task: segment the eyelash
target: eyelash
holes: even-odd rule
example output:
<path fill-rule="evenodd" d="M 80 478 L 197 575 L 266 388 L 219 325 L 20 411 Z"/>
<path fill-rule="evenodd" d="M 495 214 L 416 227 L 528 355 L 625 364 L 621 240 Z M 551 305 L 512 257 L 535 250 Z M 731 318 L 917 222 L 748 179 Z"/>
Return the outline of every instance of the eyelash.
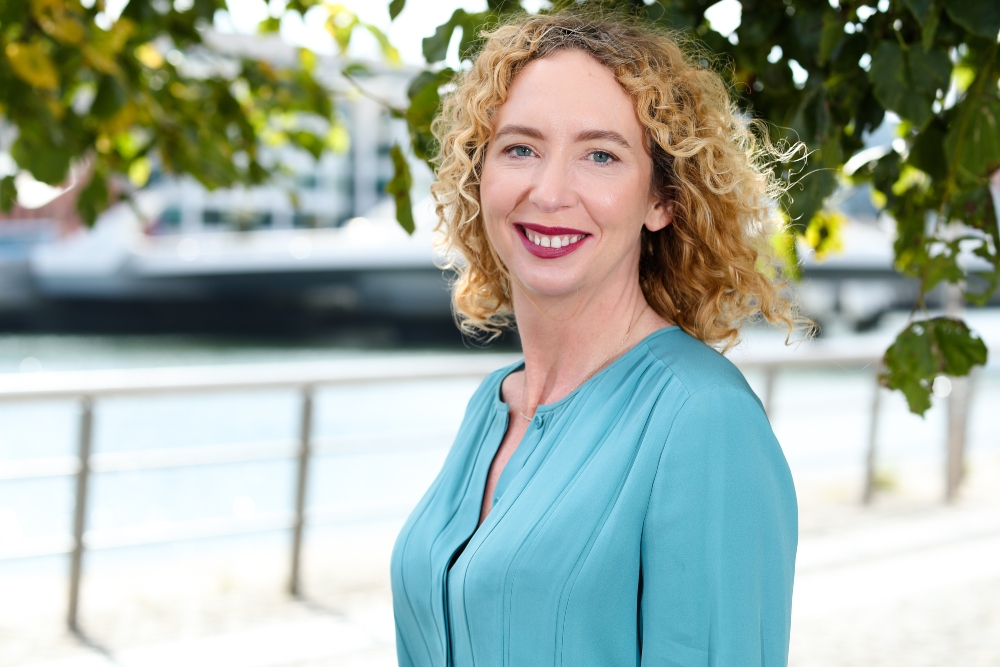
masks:
<path fill-rule="evenodd" d="M 618 158 L 608 151 L 602 150 L 594 150 L 589 153 L 588 156 L 589 157 L 599 154 L 607 155 L 609 159 L 607 162 L 601 163 L 594 160 L 595 164 L 603 165 L 608 165 L 617 162 Z M 534 153 L 533 149 L 523 144 L 515 144 L 503 150 L 505 154 L 512 157 L 532 157 L 530 156 L 519 156 L 513 154 L 516 149 L 522 148 L 526 149 Z"/>

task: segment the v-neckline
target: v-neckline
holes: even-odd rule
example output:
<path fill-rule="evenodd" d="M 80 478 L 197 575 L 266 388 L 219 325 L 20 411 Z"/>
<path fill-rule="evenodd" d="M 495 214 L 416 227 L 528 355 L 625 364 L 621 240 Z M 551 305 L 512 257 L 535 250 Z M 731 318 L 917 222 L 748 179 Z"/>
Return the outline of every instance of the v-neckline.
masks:
<path fill-rule="evenodd" d="M 563 397 L 550 403 L 541 404 L 536 407 L 535 417 L 541 413 L 550 412 L 565 404 L 585 387 L 589 386 L 635 352 L 648 344 L 650 340 L 664 333 L 680 329 L 677 325 L 670 325 L 653 331 L 638 341 L 634 345 Z M 523 358 L 510 366 L 508 371 L 501 376 L 494 392 L 494 407 L 510 410 L 512 406 L 504 401 L 502 395 L 502 387 L 505 380 L 514 373 L 525 369 L 525 362 Z"/>
<path fill-rule="evenodd" d="M 585 387 L 590 386 L 639 350 L 645 347 L 651 339 L 679 328 L 675 324 L 651 332 L 641 339 L 632 347 L 565 396 L 551 403 L 539 405 L 529 425 L 517 446 L 505 465 L 494 489 L 494 496 L 507 475 L 507 483 L 502 488 L 508 490 L 515 475 L 523 469 L 531 452 L 523 449 L 522 444 L 539 418 L 543 420 L 547 420 L 547 414 L 570 402 Z M 477 491 L 474 495 L 478 500 L 475 526 L 467 538 L 453 555 L 449 570 L 475 536 L 487 523 L 495 510 L 493 506 L 485 518 L 479 522 L 489 476 L 489 472 L 509 427 L 511 416 L 514 411 L 512 406 L 503 400 L 502 393 L 503 382 L 512 374 L 524 369 L 526 362 L 522 359 L 511 366 L 498 380 L 494 394 L 494 418 L 504 420 L 503 430 L 486 463 L 486 470 L 481 483 L 476 483 Z M 510 463 L 521 451 L 520 465 L 511 477 L 506 474 L 511 471 Z"/>

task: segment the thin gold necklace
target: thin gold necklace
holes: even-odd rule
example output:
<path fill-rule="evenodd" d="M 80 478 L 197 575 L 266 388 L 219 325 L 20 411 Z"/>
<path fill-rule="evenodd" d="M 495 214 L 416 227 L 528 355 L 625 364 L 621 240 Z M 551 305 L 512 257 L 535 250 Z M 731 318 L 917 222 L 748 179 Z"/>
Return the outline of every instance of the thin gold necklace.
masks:
<path fill-rule="evenodd" d="M 639 314 L 631 324 L 626 332 L 625 336 L 615 349 L 593 370 L 579 383 L 568 393 L 572 393 L 592 377 L 612 359 L 616 355 L 626 342 L 630 336 L 632 330 L 648 307 L 647 303 Z M 533 419 L 523 412 L 527 382 L 525 368 L 522 386 L 522 391 L 519 406 L 517 412 L 522 417 L 529 422 Z"/>

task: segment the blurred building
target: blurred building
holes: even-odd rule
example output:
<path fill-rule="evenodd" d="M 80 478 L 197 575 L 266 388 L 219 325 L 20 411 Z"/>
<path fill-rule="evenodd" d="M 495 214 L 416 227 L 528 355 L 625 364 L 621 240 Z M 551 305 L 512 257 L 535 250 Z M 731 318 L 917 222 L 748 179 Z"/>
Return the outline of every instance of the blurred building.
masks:
<path fill-rule="evenodd" d="M 445 280 L 435 265 L 428 233 L 409 238 L 394 222 L 394 209 L 383 191 L 393 172 L 389 147 L 409 141 L 404 127 L 379 104 L 360 94 L 340 73 L 343 63 L 333 57 L 320 57 L 316 76 L 336 95 L 338 112 L 349 137 L 344 153 L 328 153 L 320 159 L 290 147 L 272 148 L 267 158 L 288 168 L 266 186 L 209 191 L 192 179 L 167 176 L 155 167 L 147 185 L 134 195 L 134 204 L 117 204 L 100 216 L 93 230 L 83 229 L 75 212 L 77 173 L 58 189 L 34 181 L 26 173 L 19 176 L 19 205 L 0 219 L 0 329 L 101 329 L 101 322 L 143 319 L 140 330 L 217 328 L 210 322 L 252 331 L 275 321 L 295 327 L 329 316 L 350 319 L 397 316 L 450 320 Z M 216 53 L 265 59 L 278 67 L 298 66 L 297 50 L 278 38 L 211 33 L 206 40 Z M 418 70 L 371 64 L 361 84 L 374 96 L 404 106 L 405 89 Z M 415 196 L 427 190 L 431 174 L 422 164 L 414 164 Z M 193 56 L 184 62 L 192 68 L 216 66 Z M 9 156 L 0 156 L 0 167 L 15 168 Z"/>

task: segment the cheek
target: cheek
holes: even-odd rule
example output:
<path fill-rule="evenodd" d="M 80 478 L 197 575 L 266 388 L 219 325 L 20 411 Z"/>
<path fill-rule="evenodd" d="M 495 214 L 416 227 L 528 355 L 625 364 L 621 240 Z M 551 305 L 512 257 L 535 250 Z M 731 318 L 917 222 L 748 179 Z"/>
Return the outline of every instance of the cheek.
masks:
<path fill-rule="evenodd" d="M 492 178 L 488 170 L 484 170 L 480 183 L 479 194 L 481 217 L 488 240 L 498 254 L 506 261 L 506 246 L 508 242 L 502 233 L 502 229 L 507 212 L 503 199 L 502 179 Z"/>
<path fill-rule="evenodd" d="M 620 182 L 602 187 L 594 187 L 589 190 L 589 199 L 592 212 L 601 218 L 606 226 L 612 226 L 617 233 L 634 230 L 637 234 L 644 221 L 648 191 L 636 183 Z"/>
<path fill-rule="evenodd" d="M 505 215 L 509 209 L 511 184 L 510 179 L 498 178 L 493 169 L 486 168 L 483 173 L 480 183 L 480 200 L 484 215 L 490 218 L 500 215 Z"/>

